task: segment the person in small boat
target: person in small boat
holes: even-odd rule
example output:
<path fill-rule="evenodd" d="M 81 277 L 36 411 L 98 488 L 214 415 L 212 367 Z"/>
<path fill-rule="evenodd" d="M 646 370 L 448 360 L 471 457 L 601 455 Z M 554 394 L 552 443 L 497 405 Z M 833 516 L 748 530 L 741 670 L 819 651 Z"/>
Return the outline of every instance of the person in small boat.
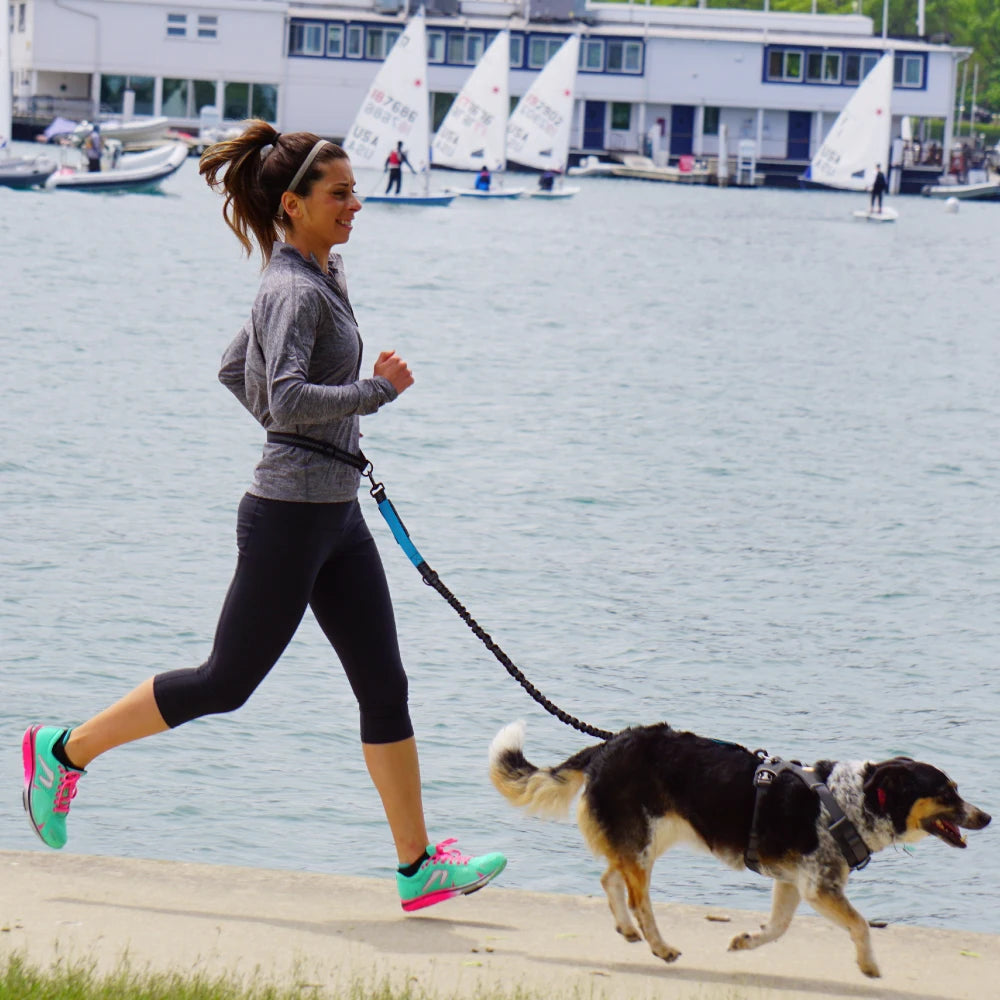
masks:
<path fill-rule="evenodd" d="M 552 191 L 553 189 L 555 178 L 555 173 L 550 170 L 546 170 L 539 176 L 539 189 L 543 191 Z"/>
<path fill-rule="evenodd" d="M 402 141 L 398 141 L 396 146 L 387 156 L 384 169 L 389 172 L 389 178 L 385 193 L 389 194 L 394 185 L 397 196 L 401 193 L 402 169 L 405 164 L 415 175 L 416 172 L 406 155 Z"/>
<path fill-rule="evenodd" d="M 475 183 L 475 189 L 483 191 L 489 191 L 491 184 L 491 174 L 489 168 L 484 164 L 477 177 Z"/>
<path fill-rule="evenodd" d="M 883 209 L 883 195 L 888 186 L 886 178 L 881 168 L 881 164 L 876 164 L 876 175 L 872 186 L 870 200 L 870 211 L 881 213 Z"/>
<path fill-rule="evenodd" d="M 97 172 L 101 171 L 102 140 L 99 128 L 99 125 L 95 124 L 84 142 L 84 149 L 88 166 L 88 172 Z"/>
<path fill-rule="evenodd" d="M 236 568 L 220 614 L 210 655 L 200 667 L 161 671 L 81 725 L 68 729 L 52 724 L 33 724 L 23 736 L 24 805 L 36 834 L 52 849 L 65 846 L 68 808 L 90 763 L 107 751 L 208 715 L 234 711 L 244 704 L 278 660 L 310 608 L 341 664 L 359 705 L 360 738 L 366 767 L 381 799 L 398 861 L 396 883 L 403 910 L 410 912 L 483 887 L 504 869 L 507 860 L 500 852 L 466 858 L 449 839 L 430 844 L 424 816 L 417 750 L 408 705 L 408 680 L 401 660 L 391 599 L 380 557 L 358 502 L 360 473 L 355 465 L 330 456 L 331 448 L 358 455 L 359 418 L 395 401 L 415 381 L 406 362 L 391 349 L 378 353 L 371 377 L 360 377 L 363 347 L 336 246 L 348 242 L 361 207 L 351 166 L 344 149 L 307 131 L 281 135 L 267 122 L 256 120 L 240 136 L 211 145 L 200 158 L 200 173 L 224 198 L 223 217 L 249 255 L 257 248 L 265 264 L 251 315 L 223 355 L 219 379 L 268 433 L 251 485 L 238 506 Z M 332 746 L 300 741 L 290 752 L 303 798 L 294 809 L 308 820 L 318 802 L 329 801 L 337 764 Z M 245 797 L 252 830 L 254 745 L 231 742 L 231 732 L 223 729 L 199 766 L 229 770 L 233 794 Z M 438 705 L 439 712 L 474 711 L 476 689 L 458 678 L 452 693 L 453 706 Z M 301 731 L 313 733 L 322 722 L 304 708 Z M 313 816 L 313 836 L 323 823 Z"/>

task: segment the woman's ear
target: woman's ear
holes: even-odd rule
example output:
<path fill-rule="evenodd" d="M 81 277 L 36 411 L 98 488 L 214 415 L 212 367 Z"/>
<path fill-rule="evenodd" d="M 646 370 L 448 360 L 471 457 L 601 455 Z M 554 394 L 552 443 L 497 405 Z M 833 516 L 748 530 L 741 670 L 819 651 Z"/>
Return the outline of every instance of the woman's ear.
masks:
<path fill-rule="evenodd" d="M 301 204 L 297 195 L 288 191 L 282 192 L 280 204 L 283 214 L 289 221 L 299 217 L 301 213 Z"/>

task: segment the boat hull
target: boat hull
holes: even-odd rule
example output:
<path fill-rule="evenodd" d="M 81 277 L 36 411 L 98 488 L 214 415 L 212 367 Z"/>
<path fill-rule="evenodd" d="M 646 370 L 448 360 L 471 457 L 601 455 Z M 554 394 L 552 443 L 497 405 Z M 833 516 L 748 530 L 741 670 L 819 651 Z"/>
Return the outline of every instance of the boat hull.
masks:
<path fill-rule="evenodd" d="M 55 161 L 44 158 L 24 159 L 0 160 L 0 187 L 7 187 L 17 189 L 26 189 L 43 186 L 49 177 L 54 173 L 57 168 Z"/>
<path fill-rule="evenodd" d="M 1000 200 L 1000 183 L 993 182 L 979 184 L 931 185 L 925 186 L 921 192 L 924 196 L 945 199 L 953 197 L 962 200 Z"/>
<path fill-rule="evenodd" d="M 529 197 L 545 200 L 562 200 L 575 196 L 581 189 L 577 187 L 563 187 L 565 188 L 555 189 L 550 191 L 538 190 L 529 192 Z"/>
<path fill-rule="evenodd" d="M 362 198 L 364 204 L 374 203 L 423 206 L 448 206 L 455 199 L 455 194 L 436 194 L 427 196 L 411 195 L 369 195 Z"/>
<path fill-rule="evenodd" d="M 881 211 L 863 210 L 857 210 L 852 213 L 854 218 L 871 222 L 880 223 L 894 222 L 898 219 L 899 215 L 897 211 L 890 207 L 884 207 Z"/>
<path fill-rule="evenodd" d="M 45 183 L 48 188 L 99 192 L 129 191 L 138 192 L 156 190 L 162 182 L 178 170 L 187 159 L 188 151 L 185 143 L 176 142 L 156 150 L 124 157 L 120 165 L 108 170 L 93 172 L 70 169 L 52 174 Z"/>
<path fill-rule="evenodd" d="M 453 192 L 460 197 L 476 198 L 482 200 L 510 200 L 518 198 L 525 193 L 525 188 L 514 188 L 494 191 L 485 191 L 473 189 L 460 189 Z"/>

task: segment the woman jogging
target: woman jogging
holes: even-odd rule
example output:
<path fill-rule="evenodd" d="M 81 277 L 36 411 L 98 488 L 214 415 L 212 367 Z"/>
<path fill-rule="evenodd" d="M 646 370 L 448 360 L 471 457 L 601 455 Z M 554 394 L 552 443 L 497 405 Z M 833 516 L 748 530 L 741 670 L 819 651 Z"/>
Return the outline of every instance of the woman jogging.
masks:
<path fill-rule="evenodd" d="M 330 249 L 348 241 L 359 209 L 350 162 L 341 148 L 308 132 L 280 135 L 266 122 L 252 121 L 240 137 L 211 146 L 200 159 L 200 172 L 224 197 L 223 217 L 250 256 L 256 242 L 265 264 L 251 316 L 224 355 L 219 378 L 269 433 L 250 488 L 240 503 L 237 522 L 238 565 L 221 611 L 211 655 L 199 668 L 161 672 L 88 721 L 72 729 L 35 724 L 24 735 L 25 806 L 37 835 L 53 849 L 65 845 L 67 813 L 86 767 L 105 751 L 209 714 L 233 711 L 245 702 L 281 656 L 309 605 L 342 664 L 358 702 L 363 757 L 382 802 L 398 856 L 397 882 L 403 910 L 415 910 L 482 887 L 505 868 L 501 853 L 465 858 L 449 839 L 430 847 L 423 813 L 419 767 L 391 601 L 380 558 L 357 501 L 360 474 L 354 466 L 311 449 L 310 444 L 358 453 L 360 417 L 392 401 L 414 382 L 407 364 L 391 350 L 378 354 L 372 378 L 359 378 L 362 344 L 347 293 L 341 258 Z"/>

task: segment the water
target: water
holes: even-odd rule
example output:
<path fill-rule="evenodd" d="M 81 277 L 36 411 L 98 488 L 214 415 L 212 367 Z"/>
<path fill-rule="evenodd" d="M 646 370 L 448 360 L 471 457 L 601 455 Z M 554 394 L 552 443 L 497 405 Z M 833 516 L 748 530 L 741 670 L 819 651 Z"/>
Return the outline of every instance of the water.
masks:
<path fill-rule="evenodd" d="M 976 805 L 997 812 L 1000 570 L 1000 349 L 995 334 L 999 207 L 967 204 L 954 216 L 938 201 L 898 198 L 899 224 L 867 226 L 849 215 L 863 200 L 849 195 L 691 188 L 594 178 L 569 203 L 457 203 L 445 210 L 367 207 L 346 250 L 349 282 L 368 352 L 395 347 L 410 361 L 418 382 L 396 403 L 364 421 L 364 445 L 425 558 L 534 683 L 561 708 L 603 729 L 658 720 L 802 760 L 910 755 L 941 765 Z M 201 183 L 192 160 L 155 197 L 0 191 L 0 263 L 4 292 L 0 497 L 2 529 L 0 848 L 39 850 L 18 805 L 20 732 L 37 718 L 75 723 L 160 669 L 197 664 L 205 657 L 234 559 L 234 514 L 262 436 L 214 377 L 219 356 L 251 305 L 258 276 L 220 220 L 221 201 Z M 310 618 L 281 662 L 245 709 L 119 750 L 94 766 L 71 816 L 72 851 L 359 874 L 388 875 L 394 853 L 358 748 L 354 699 Z M 431 834 L 511 855 L 504 886 L 597 895 L 600 870 L 572 823 L 549 824 L 512 811 L 487 782 L 486 746 L 502 724 L 527 719 L 529 760 L 553 764 L 590 741 L 538 708 L 412 568 L 365 497 L 391 580 L 411 687 Z M 852 879 L 851 898 L 869 918 L 1000 932 L 1000 856 L 991 827 L 959 851 L 925 840 L 912 855 L 890 849 Z M 740 909 L 766 909 L 769 882 L 677 851 L 657 863 L 653 898 Z"/>

